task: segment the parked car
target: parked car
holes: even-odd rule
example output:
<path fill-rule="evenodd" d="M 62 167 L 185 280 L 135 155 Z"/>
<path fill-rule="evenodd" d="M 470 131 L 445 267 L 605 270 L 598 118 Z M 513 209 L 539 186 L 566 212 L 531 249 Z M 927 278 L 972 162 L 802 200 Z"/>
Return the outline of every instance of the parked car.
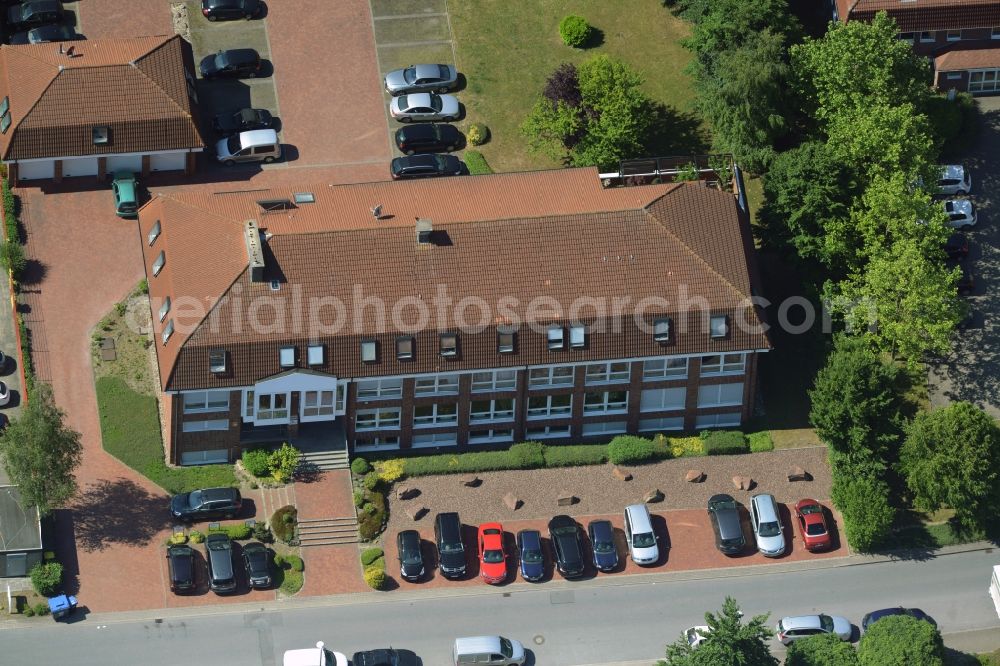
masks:
<path fill-rule="evenodd" d="M 624 528 L 626 540 L 632 561 L 640 565 L 654 565 L 659 559 L 660 555 L 656 537 L 648 509 L 644 503 L 626 506 L 624 514 Z"/>
<path fill-rule="evenodd" d="M 326 649 L 323 642 L 317 642 L 315 648 L 288 650 L 284 652 L 282 666 L 349 666 L 347 658 L 344 654 Z"/>
<path fill-rule="evenodd" d="M 0 373 L 5 372 L 7 368 L 8 362 L 8 357 L 4 352 L 0 351 Z"/>
<path fill-rule="evenodd" d="M 462 175 L 465 165 L 456 157 L 452 155 L 426 154 L 397 157 L 392 160 L 390 167 L 390 174 L 393 179 L 403 179 L 441 176 Z"/>
<path fill-rule="evenodd" d="M 544 577 L 545 571 L 544 557 L 541 542 L 541 533 L 537 530 L 520 530 L 516 536 L 516 540 L 520 564 L 521 575 L 524 580 L 531 582 L 538 582 Z"/>
<path fill-rule="evenodd" d="M 548 524 L 549 533 L 555 555 L 555 562 L 557 570 L 566 578 L 575 578 L 583 575 L 585 568 L 581 538 L 581 530 L 574 519 L 566 515 L 557 515 L 550 520 Z"/>
<path fill-rule="evenodd" d="M 744 550 L 746 543 L 738 504 L 734 498 L 727 494 L 718 494 L 711 497 L 708 502 L 708 512 L 715 537 L 715 543 L 718 550 L 727 555 L 738 555 Z"/>
<path fill-rule="evenodd" d="M 4 407 L 10 404 L 11 397 L 11 393 L 9 388 L 4 382 L 0 381 L 0 407 Z"/>
<path fill-rule="evenodd" d="M 443 123 L 430 123 L 426 124 L 407 125 L 399 128 L 395 133 L 395 142 L 398 149 L 405 154 L 452 152 L 464 144 L 465 137 L 455 126 Z"/>
<path fill-rule="evenodd" d="M 466 573 L 466 558 L 462 534 L 462 525 L 458 513 L 454 512 L 436 514 L 434 526 L 435 542 L 438 552 L 438 560 L 441 573 L 445 578 L 462 578 Z"/>
<path fill-rule="evenodd" d="M 940 165 L 941 174 L 938 184 L 940 194 L 951 195 L 957 194 L 961 195 L 965 195 L 971 192 L 972 181 L 970 172 L 962 165 Z"/>
<path fill-rule="evenodd" d="M 867 631 L 871 624 L 884 617 L 899 615 L 906 615 L 927 622 L 936 628 L 937 624 L 933 618 L 920 609 L 914 608 L 894 607 L 896 608 L 887 608 L 871 612 L 864 615 L 861 625 L 863 630 Z"/>
<path fill-rule="evenodd" d="M 259 15 L 263 7 L 260 0 L 202 0 L 202 13 L 204 17 L 213 22 L 221 20 L 245 19 L 249 20 Z"/>
<path fill-rule="evenodd" d="M 703 625 L 688 628 L 684 633 L 687 642 L 691 648 L 696 648 L 706 641 L 710 632 L 710 627 Z"/>
<path fill-rule="evenodd" d="M 230 135 L 236 133 L 261 129 L 270 129 L 273 124 L 273 115 L 266 109 L 243 108 L 235 112 L 216 115 L 213 120 L 213 130 L 218 135 Z"/>
<path fill-rule="evenodd" d="M 952 199 L 943 202 L 943 206 L 949 219 L 948 224 L 953 228 L 961 229 L 968 228 L 975 226 L 977 222 L 977 212 L 974 203 L 968 199 Z"/>
<path fill-rule="evenodd" d="M 200 71 L 203 78 L 208 79 L 228 77 L 245 78 L 253 78 L 257 76 L 261 68 L 261 60 L 257 50 L 250 48 L 221 50 L 202 59 L 200 63 Z"/>
<path fill-rule="evenodd" d="M 390 106 L 390 113 L 396 120 L 406 123 L 414 121 L 443 121 L 448 122 L 456 120 L 459 115 L 459 104 L 457 98 L 451 95 L 441 95 L 430 93 L 415 93 L 392 98 Z"/>
<path fill-rule="evenodd" d="M 619 560 L 614 538 L 614 529 L 612 523 L 608 520 L 595 520 L 588 523 L 588 533 L 593 553 L 593 561 L 595 566 L 599 571 L 606 572 L 612 571 L 618 566 Z"/>
<path fill-rule="evenodd" d="M 8 8 L 7 23 L 8 29 L 13 31 L 26 30 L 44 25 L 59 23 L 63 20 L 64 14 L 60 0 L 31 0 Z"/>
<path fill-rule="evenodd" d="M 196 587 L 194 557 L 194 551 L 187 545 L 171 545 L 167 549 L 168 570 L 171 590 L 177 594 L 195 591 Z"/>
<path fill-rule="evenodd" d="M 506 578 L 506 555 L 503 542 L 503 528 L 501 523 L 482 523 L 478 530 L 478 549 L 480 564 L 480 574 L 484 581 L 490 584 L 502 583 Z"/>
<path fill-rule="evenodd" d="M 410 650 L 389 648 L 385 648 L 353 653 L 351 660 L 352 666 L 418 666 L 418 660 L 416 654 Z"/>
<path fill-rule="evenodd" d="M 463 666 L 481 664 L 486 664 L 490 666 L 521 666 L 525 663 L 526 657 L 524 647 L 519 641 L 494 635 L 457 638 L 453 646 L 452 663 L 456 666 Z"/>
<path fill-rule="evenodd" d="M 831 546 L 831 537 L 826 523 L 825 510 L 815 499 L 802 499 L 795 506 L 795 510 L 802 536 L 804 545 L 807 550 L 813 551 L 826 549 Z"/>
<path fill-rule="evenodd" d="M 71 27 L 60 24 L 51 24 L 37 27 L 29 30 L 15 33 L 10 36 L 9 41 L 10 45 L 16 45 L 46 43 L 77 40 L 79 37 Z"/>
<path fill-rule="evenodd" d="M 242 507 L 242 500 L 239 490 L 234 488 L 209 488 L 176 495 L 171 498 L 171 512 L 174 518 L 187 521 L 201 520 L 212 518 L 235 518 L 239 513 Z"/>
<path fill-rule="evenodd" d="M 133 219 L 137 217 L 138 203 L 138 184 L 134 173 L 127 171 L 118 171 L 113 174 L 112 187 L 116 213 L 120 218 Z"/>
<path fill-rule="evenodd" d="M 957 290 L 959 294 L 970 294 L 975 288 L 975 278 L 968 259 L 960 259 L 956 260 L 949 260 L 946 265 L 950 268 L 960 267 L 961 273 L 956 284 Z"/>
<path fill-rule="evenodd" d="M 852 638 L 853 629 L 850 621 L 842 617 L 818 614 L 783 618 L 776 624 L 776 636 L 784 645 L 788 645 L 795 641 L 809 636 L 821 634 L 834 634 L 844 641 L 848 641 Z"/>
<path fill-rule="evenodd" d="M 785 552 L 786 545 L 777 504 L 772 494 L 756 494 L 751 498 L 750 509 L 751 523 L 759 552 L 767 557 L 778 557 Z"/>
<path fill-rule="evenodd" d="M 243 547 L 242 557 L 250 586 L 255 589 L 265 589 L 270 587 L 272 583 L 270 560 L 270 553 L 266 546 L 258 542 L 250 542 Z"/>
<path fill-rule="evenodd" d="M 237 585 L 233 560 L 233 549 L 231 540 L 227 534 L 215 532 L 210 534 L 205 538 L 206 560 L 208 565 L 209 583 L 210 589 L 218 594 L 236 592 Z"/>
<path fill-rule="evenodd" d="M 280 158 L 282 154 L 282 147 L 276 131 L 272 129 L 265 129 L 241 132 L 218 141 L 215 146 L 216 160 L 226 166 L 232 166 L 237 163 L 252 162 L 270 163 Z"/>
<path fill-rule="evenodd" d="M 457 85 L 457 71 L 454 66 L 442 64 L 418 64 L 388 72 L 384 78 L 385 90 L 393 96 L 418 92 L 429 92 L 446 93 Z"/>
<path fill-rule="evenodd" d="M 963 232 L 954 232 L 948 238 L 944 247 L 946 256 L 951 259 L 958 259 L 967 256 L 969 252 L 969 244 L 968 237 Z"/>
<path fill-rule="evenodd" d="M 425 569 L 421 549 L 421 536 L 416 530 L 402 530 L 397 535 L 397 548 L 401 577 L 412 582 L 418 581 L 425 574 Z"/>

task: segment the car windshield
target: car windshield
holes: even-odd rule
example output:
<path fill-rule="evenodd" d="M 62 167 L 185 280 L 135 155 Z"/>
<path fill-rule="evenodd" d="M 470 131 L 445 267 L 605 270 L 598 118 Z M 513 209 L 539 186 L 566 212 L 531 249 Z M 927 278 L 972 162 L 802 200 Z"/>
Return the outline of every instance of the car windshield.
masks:
<path fill-rule="evenodd" d="M 441 111 L 443 107 L 443 102 L 441 97 L 436 95 L 431 95 L 431 106 L 434 111 L 437 112 Z"/>
<path fill-rule="evenodd" d="M 450 543 L 444 542 L 439 545 L 440 552 L 445 553 L 452 553 L 461 552 L 463 549 L 462 544 L 458 543 Z"/>
<path fill-rule="evenodd" d="M 227 140 L 227 148 L 228 152 L 232 155 L 238 153 L 241 149 L 241 141 L 239 135 L 234 135 Z"/>
<path fill-rule="evenodd" d="M 536 563 L 541 563 L 543 560 L 542 552 L 539 550 L 527 550 L 522 552 L 521 560 L 525 563 L 535 564 Z"/>
<path fill-rule="evenodd" d="M 202 495 L 201 491 L 196 490 L 189 494 L 188 503 L 189 508 L 198 508 L 203 503 Z"/>
<path fill-rule="evenodd" d="M 735 500 L 718 500 L 710 504 L 710 508 L 716 511 L 724 509 L 736 509 L 736 505 Z"/>
<path fill-rule="evenodd" d="M 609 541 L 595 541 L 593 546 L 595 553 L 603 554 L 612 553 L 615 549 L 614 544 Z"/>
<path fill-rule="evenodd" d="M 701 639 L 701 635 L 696 628 L 691 628 L 687 630 L 686 635 L 688 643 L 693 646 L 697 644 Z"/>
<path fill-rule="evenodd" d="M 227 549 L 228 545 L 225 541 L 219 540 L 221 541 L 213 541 L 208 544 L 208 550 L 221 551 Z"/>
<path fill-rule="evenodd" d="M 398 105 L 399 109 L 405 110 L 409 107 L 408 96 L 406 95 L 402 95 L 397 98 L 398 100 Z"/>
<path fill-rule="evenodd" d="M 503 551 L 499 550 L 485 550 L 483 556 L 483 561 L 487 563 L 501 563 L 504 559 Z"/>
<path fill-rule="evenodd" d="M 409 67 L 403 70 L 403 77 L 406 83 L 413 83 L 416 79 L 416 71 L 414 67 Z"/>
<path fill-rule="evenodd" d="M 831 617 L 824 615 L 819 616 L 821 628 L 826 632 L 830 633 L 834 631 L 834 623 Z"/>
<path fill-rule="evenodd" d="M 766 522 L 759 524 L 758 535 L 762 537 L 774 537 L 780 535 L 780 527 L 778 522 Z"/>
<path fill-rule="evenodd" d="M 822 535 L 826 533 L 826 531 L 823 525 L 819 523 L 814 523 L 807 526 L 806 533 L 812 536 Z"/>
<path fill-rule="evenodd" d="M 655 545 L 655 535 L 652 533 L 642 533 L 640 534 L 634 534 L 632 542 L 634 547 L 639 548 L 648 548 Z"/>
<path fill-rule="evenodd" d="M 505 638 L 500 637 L 501 652 L 504 656 L 509 658 L 513 656 L 513 649 L 511 641 Z"/>
<path fill-rule="evenodd" d="M 722 546 L 726 548 L 740 546 L 742 543 L 742 537 L 738 538 L 724 539 L 721 542 Z"/>
<path fill-rule="evenodd" d="M 801 507 L 800 512 L 804 515 L 812 514 L 817 513 L 822 513 L 822 508 L 817 504 L 809 504 Z"/>
<path fill-rule="evenodd" d="M 421 563 L 421 559 L 419 553 L 415 551 L 404 551 L 402 558 L 403 564 L 410 565 L 417 565 Z"/>

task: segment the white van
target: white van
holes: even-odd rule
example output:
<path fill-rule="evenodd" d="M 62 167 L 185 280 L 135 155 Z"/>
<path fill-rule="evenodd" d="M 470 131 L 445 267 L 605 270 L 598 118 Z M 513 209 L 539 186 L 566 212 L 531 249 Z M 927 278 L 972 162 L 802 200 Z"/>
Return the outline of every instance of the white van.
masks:
<path fill-rule="evenodd" d="M 318 642 L 315 648 L 288 650 L 284 652 L 282 666 L 348 666 L 348 659 L 344 654 L 325 649 L 323 642 Z"/>
<path fill-rule="evenodd" d="M 495 666 L 522 666 L 525 662 L 525 651 L 523 645 L 518 641 L 498 636 L 479 636 L 475 637 L 457 638 L 453 649 L 454 666 L 480 665 Z"/>
<path fill-rule="evenodd" d="M 624 528 L 630 556 L 635 563 L 641 565 L 654 565 L 659 559 L 658 538 L 654 532 L 649 512 L 645 503 L 626 506 L 624 514 Z"/>
<path fill-rule="evenodd" d="M 216 145 L 216 154 L 218 161 L 227 166 L 231 166 L 239 162 L 259 162 L 270 163 L 281 157 L 282 151 L 276 130 L 270 129 L 261 129 L 241 132 L 232 136 L 218 141 Z"/>
<path fill-rule="evenodd" d="M 989 589 L 989 593 L 993 601 L 997 613 L 1000 617 L 1000 565 L 994 565 Z"/>

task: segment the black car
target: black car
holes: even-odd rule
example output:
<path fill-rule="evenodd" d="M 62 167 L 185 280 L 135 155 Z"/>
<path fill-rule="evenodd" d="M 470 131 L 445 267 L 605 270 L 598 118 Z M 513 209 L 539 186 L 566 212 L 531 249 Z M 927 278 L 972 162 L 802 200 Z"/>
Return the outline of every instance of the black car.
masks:
<path fill-rule="evenodd" d="M 259 0 L 202 0 L 202 14 L 210 21 L 241 19 L 251 19 L 260 15 L 263 5 Z"/>
<path fill-rule="evenodd" d="M 395 141 L 399 150 L 407 155 L 422 153 L 453 152 L 464 143 L 464 136 L 454 125 L 441 123 L 434 124 L 411 124 L 398 129 L 395 134 Z"/>
<path fill-rule="evenodd" d="M 606 572 L 613 571 L 618 565 L 618 554 L 614 539 L 614 529 L 612 523 L 607 520 L 595 520 L 588 523 L 588 534 L 592 548 L 594 565 L 599 571 Z"/>
<path fill-rule="evenodd" d="M 537 530 L 522 530 L 517 533 L 516 540 L 519 557 L 521 574 L 523 579 L 530 582 L 538 582 L 544 577 L 545 571 L 544 557 L 541 542 L 541 533 Z"/>
<path fill-rule="evenodd" d="M 11 45 L 34 44 L 77 40 L 79 37 L 70 26 L 58 24 L 41 26 L 27 31 L 18 32 L 10 36 L 9 42 Z"/>
<path fill-rule="evenodd" d="M 462 578 L 466 573 L 466 558 L 462 534 L 462 525 L 458 513 L 454 512 L 436 514 L 434 525 L 435 543 L 437 548 L 439 565 L 442 575 L 447 578 Z"/>
<path fill-rule="evenodd" d="M 216 115 L 213 121 L 213 129 L 217 135 L 230 135 L 245 131 L 271 128 L 273 124 L 273 117 L 271 113 L 264 109 L 243 108 L 235 112 Z"/>
<path fill-rule="evenodd" d="M 738 505 L 734 498 L 726 494 L 718 494 L 711 497 L 708 502 L 708 512 L 715 536 L 715 544 L 719 551 L 727 555 L 735 555 L 741 553 L 744 549 L 746 544 Z"/>
<path fill-rule="evenodd" d="M 862 629 L 867 631 L 871 624 L 884 617 L 898 615 L 907 615 L 927 622 L 936 627 L 937 625 L 935 620 L 920 609 L 912 608 L 895 607 L 874 611 L 865 615 L 862 620 Z"/>
<path fill-rule="evenodd" d="M 210 589 L 220 594 L 235 592 L 237 586 L 233 561 L 233 547 L 229 536 L 223 533 L 212 533 L 205 538 L 206 558 L 208 566 L 209 583 Z"/>
<path fill-rule="evenodd" d="M 401 575 L 405 580 L 416 582 L 424 575 L 425 571 L 421 548 L 421 536 L 416 530 L 403 530 L 397 534 L 397 550 Z"/>
<path fill-rule="evenodd" d="M 416 654 L 413 651 L 390 648 L 385 649 L 379 649 L 353 653 L 351 660 L 352 666 L 417 666 L 418 662 Z"/>
<path fill-rule="evenodd" d="M 390 171 L 393 179 L 413 178 L 456 175 L 462 175 L 464 164 L 456 157 L 451 155 L 431 154 L 420 154 L 409 156 L 397 157 L 392 160 Z"/>
<path fill-rule="evenodd" d="M 574 519 L 566 515 L 557 515 L 549 521 L 548 526 L 551 541 L 555 552 L 556 568 L 565 578 L 573 578 L 583 576 L 585 568 L 582 541 L 582 531 Z"/>
<path fill-rule="evenodd" d="M 265 589 L 272 585 L 270 562 L 270 553 L 266 546 L 257 542 L 250 542 L 243 547 L 242 557 L 250 586 L 256 589 Z"/>
<path fill-rule="evenodd" d="M 59 0 L 32 0 L 9 8 L 7 14 L 7 22 L 9 30 L 27 30 L 44 25 L 58 23 L 64 19 L 64 13 Z"/>
<path fill-rule="evenodd" d="M 975 278 L 967 259 L 957 259 L 953 260 L 949 260 L 947 264 L 950 269 L 953 269 L 960 266 L 961 272 L 956 285 L 959 294 L 970 294 L 975 288 Z"/>
<path fill-rule="evenodd" d="M 202 77 L 206 79 L 227 77 L 252 78 L 256 77 L 261 67 L 261 58 L 256 50 L 247 48 L 223 50 L 203 58 L 200 64 L 200 70 Z"/>
<path fill-rule="evenodd" d="M 959 259 L 965 256 L 969 253 L 969 246 L 968 237 L 963 232 L 955 232 L 949 236 L 944 247 L 946 255 L 950 259 Z"/>
<path fill-rule="evenodd" d="M 194 591 L 195 585 L 194 551 L 188 545 L 170 545 L 167 550 L 168 566 L 171 590 L 176 593 L 182 593 Z"/>
<path fill-rule="evenodd" d="M 176 495 L 171 499 L 171 513 L 174 518 L 186 521 L 192 521 L 198 519 L 221 518 L 235 518 L 239 513 L 242 507 L 242 499 L 239 490 L 234 488 L 209 488 Z"/>

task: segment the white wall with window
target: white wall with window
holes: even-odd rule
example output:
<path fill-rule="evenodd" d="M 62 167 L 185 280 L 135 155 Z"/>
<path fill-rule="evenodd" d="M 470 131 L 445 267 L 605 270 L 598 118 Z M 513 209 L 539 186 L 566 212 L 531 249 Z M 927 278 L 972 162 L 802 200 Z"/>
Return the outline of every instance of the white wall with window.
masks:
<path fill-rule="evenodd" d="M 401 408 L 389 408 L 362 410 L 358 410 L 355 414 L 355 431 L 368 431 L 382 429 L 396 429 L 400 427 L 401 413 Z"/>
<path fill-rule="evenodd" d="M 426 405 L 414 405 L 413 424 L 414 428 L 429 427 L 453 424 L 457 422 L 457 403 L 435 403 Z"/>
<path fill-rule="evenodd" d="M 707 355 L 701 357 L 701 367 L 700 372 L 701 376 L 713 376 L 736 375 L 745 374 L 746 354 L 741 353 Z"/>
<path fill-rule="evenodd" d="M 695 426 L 698 430 L 713 428 L 739 426 L 741 421 L 741 412 L 727 412 L 719 414 L 707 414 L 697 415 Z"/>
<path fill-rule="evenodd" d="M 532 396 L 528 398 L 527 415 L 527 419 L 540 419 L 558 417 L 563 417 L 571 415 L 572 409 L 572 394 L 562 394 L 564 395 Z"/>
<path fill-rule="evenodd" d="M 437 395 L 458 394 L 459 374 L 441 374 L 430 376 L 415 378 L 414 391 L 415 395 L 421 396 L 428 395 Z"/>
<path fill-rule="evenodd" d="M 675 388 L 653 389 L 646 389 L 641 392 L 640 411 L 647 412 L 684 409 L 687 392 L 687 387 L 677 387 Z"/>
<path fill-rule="evenodd" d="M 469 432 L 468 444 L 476 444 L 505 443 L 513 441 L 513 429 L 488 429 L 486 430 L 473 430 Z"/>
<path fill-rule="evenodd" d="M 655 432 L 676 431 L 683 430 L 684 426 L 684 417 L 678 416 L 676 417 L 665 417 L 642 419 L 639 422 L 639 432 Z"/>
<path fill-rule="evenodd" d="M 627 431 L 627 422 L 623 421 L 615 421 L 611 422 L 584 423 L 582 432 L 583 436 L 593 436 L 607 434 L 619 434 Z"/>
<path fill-rule="evenodd" d="M 627 383 L 630 379 L 630 364 L 627 362 L 606 362 L 602 363 L 590 364 L 585 366 L 585 384 L 590 385 L 612 383 Z"/>
<path fill-rule="evenodd" d="M 667 379 L 683 379 L 687 377 L 688 373 L 688 357 L 667 357 L 658 359 L 648 359 L 643 362 L 643 379 L 646 381 L 653 381 Z"/>
<path fill-rule="evenodd" d="M 403 382 L 402 378 L 386 378 L 366 380 L 360 380 L 356 382 L 356 396 L 359 401 L 400 398 L 402 394 L 402 386 Z"/>
<path fill-rule="evenodd" d="M 225 411 L 229 409 L 229 390 L 213 390 L 211 391 L 196 391 L 183 393 L 183 410 L 185 414 Z"/>
<path fill-rule="evenodd" d="M 452 432 L 446 433 L 420 434 L 415 434 L 412 439 L 411 447 L 415 449 L 446 446 L 453 446 L 457 445 L 457 433 Z"/>
<path fill-rule="evenodd" d="M 526 430 L 525 436 L 526 440 L 534 440 L 550 438 L 564 438 L 570 436 L 570 425 L 562 425 L 560 426 L 551 426 L 533 427 Z"/>
<path fill-rule="evenodd" d="M 698 399 L 697 406 L 700 408 L 708 407 L 729 406 L 741 405 L 743 401 L 743 395 L 744 385 L 741 383 L 732 383 L 728 384 L 717 384 L 700 386 L 698 390 Z"/>
<path fill-rule="evenodd" d="M 608 391 L 606 392 L 589 392 L 585 394 L 584 411 L 584 415 L 595 414 L 604 414 L 623 413 L 627 411 L 628 405 L 628 391 Z"/>
<path fill-rule="evenodd" d="M 555 367 L 531 368 L 529 371 L 529 388 L 539 388 L 555 386 L 565 386 L 574 384 L 574 370 L 573 366 L 559 366 Z"/>
<path fill-rule="evenodd" d="M 297 416 L 304 421 L 329 421 L 346 412 L 347 381 L 322 373 L 305 370 L 284 372 L 259 382 L 251 388 L 244 389 L 241 409 L 243 421 L 257 425 L 276 425 L 290 423 L 292 417 Z M 291 412 L 292 394 L 298 392 L 299 396 L 298 415 Z"/>
<path fill-rule="evenodd" d="M 335 391 L 329 390 L 322 391 L 305 391 L 301 394 L 300 417 L 303 422 L 322 420 L 327 420 L 335 414 Z"/>
<path fill-rule="evenodd" d="M 514 419 L 514 400 L 509 398 L 501 398 L 492 400 L 475 400 L 470 403 L 470 423 L 485 423 L 497 421 L 509 421 Z"/>
<path fill-rule="evenodd" d="M 228 449 L 215 449 L 213 450 L 194 451 L 182 452 L 181 455 L 180 464 L 184 466 L 212 464 L 225 463 L 229 462 L 229 454 Z"/>
<path fill-rule="evenodd" d="M 490 371 L 476 372 L 472 373 L 471 384 L 471 390 L 474 392 L 488 392 L 512 390 L 516 388 L 517 370 L 496 370 Z"/>

